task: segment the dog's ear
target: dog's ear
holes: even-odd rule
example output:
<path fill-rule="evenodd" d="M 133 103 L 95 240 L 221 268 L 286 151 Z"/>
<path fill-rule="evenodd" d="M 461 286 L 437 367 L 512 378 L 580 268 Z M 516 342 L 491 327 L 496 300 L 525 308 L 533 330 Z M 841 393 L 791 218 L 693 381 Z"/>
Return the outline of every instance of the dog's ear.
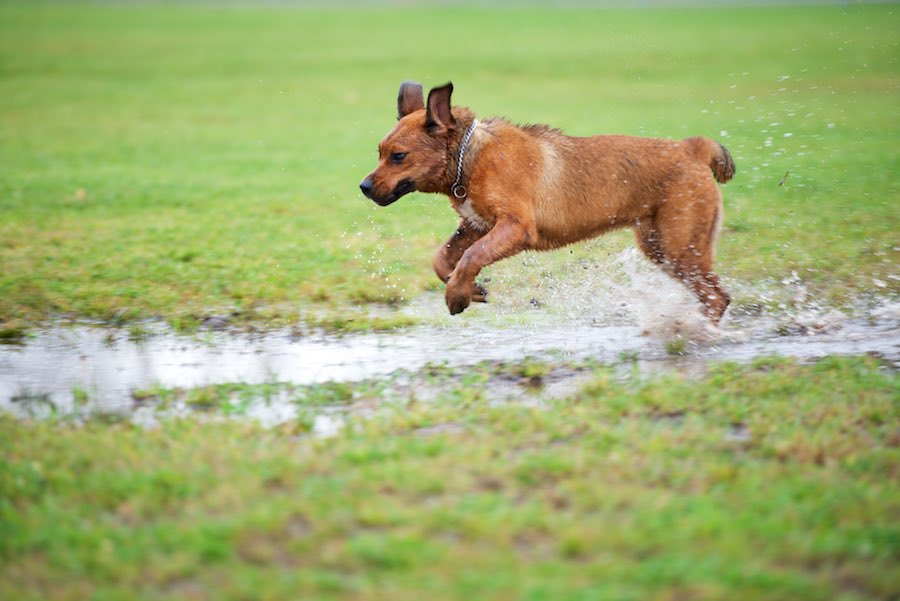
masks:
<path fill-rule="evenodd" d="M 449 82 L 443 86 L 434 88 L 429 92 L 426 115 L 426 128 L 431 131 L 441 128 L 452 129 L 456 123 L 452 115 L 450 102 L 453 89 L 453 83 Z"/>
<path fill-rule="evenodd" d="M 404 81 L 400 87 L 398 97 L 398 120 L 415 111 L 424 108 L 423 88 L 420 84 L 410 81 Z"/>

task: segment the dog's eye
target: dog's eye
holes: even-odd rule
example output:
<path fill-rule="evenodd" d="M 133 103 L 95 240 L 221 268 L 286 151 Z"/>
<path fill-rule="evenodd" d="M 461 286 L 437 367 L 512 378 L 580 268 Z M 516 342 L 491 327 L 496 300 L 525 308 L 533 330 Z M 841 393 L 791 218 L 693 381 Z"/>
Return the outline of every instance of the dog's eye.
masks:
<path fill-rule="evenodd" d="M 394 152 L 396 153 L 391 153 L 390 158 L 391 162 L 396 164 L 400 163 L 404 160 L 407 155 L 407 152 Z"/>

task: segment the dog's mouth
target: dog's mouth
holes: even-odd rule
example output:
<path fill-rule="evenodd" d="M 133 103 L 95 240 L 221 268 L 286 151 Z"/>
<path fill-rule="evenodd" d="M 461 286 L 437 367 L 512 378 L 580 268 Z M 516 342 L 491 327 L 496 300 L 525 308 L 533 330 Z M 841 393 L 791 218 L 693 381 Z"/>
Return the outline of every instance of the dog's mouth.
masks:
<path fill-rule="evenodd" d="M 380 206 L 388 206 L 403 196 L 411 192 L 415 191 L 415 183 L 410 179 L 403 179 L 394 188 L 389 195 L 380 197 L 367 194 L 367 196 Z"/>

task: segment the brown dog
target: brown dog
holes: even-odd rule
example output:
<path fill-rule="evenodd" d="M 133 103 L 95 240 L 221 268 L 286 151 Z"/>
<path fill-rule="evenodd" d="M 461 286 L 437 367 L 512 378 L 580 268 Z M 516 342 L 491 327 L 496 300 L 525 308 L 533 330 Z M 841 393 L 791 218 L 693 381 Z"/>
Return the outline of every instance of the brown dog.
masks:
<path fill-rule="evenodd" d="M 599 235 L 616 228 L 633 227 L 640 250 L 691 289 L 712 321 L 718 323 L 731 300 L 712 270 L 716 239 L 722 223 L 722 198 L 716 182 L 725 183 L 735 174 L 734 162 L 725 148 L 710 138 L 694 137 L 681 141 L 620 136 L 571 137 L 544 125 L 518 126 L 497 117 L 479 122 L 467 107 L 451 107 L 452 83 L 430 90 L 426 106 L 421 85 L 404 81 L 398 96 L 398 123 L 379 144 L 379 165 L 359 185 L 364 194 L 383 207 L 412 191 L 445 193 L 462 219 L 457 230 L 437 252 L 433 264 L 437 276 L 446 283 L 445 299 L 451 315 L 462 312 L 472 302 L 485 302 L 486 291 L 474 280 L 483 267 L 525 250 L 549 250 Z"/>

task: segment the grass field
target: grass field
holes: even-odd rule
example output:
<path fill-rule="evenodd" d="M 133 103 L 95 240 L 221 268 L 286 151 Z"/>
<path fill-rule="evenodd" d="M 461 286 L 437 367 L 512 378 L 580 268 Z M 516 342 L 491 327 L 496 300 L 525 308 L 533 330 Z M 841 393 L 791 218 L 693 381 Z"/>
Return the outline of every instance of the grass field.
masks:
<path fill-rule="evenodd" d="M 170 421 L 153 430 L 96 422 L 77 429 L 40 422 L 27 427 L 0 417 L 0 528 L 0 597 L 11 600 L 101 599 L 564 600 L 761 600 L 850 601 L 895 599 L 900 590 L 897 567 L 900 556 L 896 375 L 872 359 L 832 359 L 804 367 L 782 360 L 761 360 L 750 366 L 720 365 L 704 380 L 621 381 L 602 368 L 577 396 L 539 408 L 486 403 L 471 379 L 430 402 L 403 401 L 372 419 L 357 419 L 330 439 L 297 438 L 300 424 L 267 431 L 242 422 Z"/>
<path fill-rule="evenodd" d="M 385 210 L 362 198 L 356 184 L 374 166 L 377 142 L 393 123 L 399 81 L 416 78 L 429 87 L 453 79 L 456 99 L 484 116 L 501 114 L 520 122 L 548 122 L 578 136 L 604 132 L 678 138 L 705 133 L 722 141 L 737 159 L 738 176 L 725 187 L 726 220 L 717 267 L 736 294 L 735 305 L 772 302 L 771 293 L 801 280 L 813 298 L 850 311 L 862 298 L 898 298 L 900 8 L 894 5 L 842 7 L 602 10 L 226 8 L 139 3 L 133 6 L 0 2 L 0 339 L 18 339 L 40 324 L 71 318 L 130 325 L 140 338 L 144 318 L 158 317 L 188 331 L 213 314 L 254 329 L 304 322 L 343 330 L 404 324 L 379 306 L 402 304 L 439 285 L 430 270 L 430 254 L 457 224 L 445 198 L 412 195 Z M 613 367 L 584 364 L 591 382 L 560 401 L 534 391 L 524 404 L 491 401 L 492 367 L 437 364 L 414 377 L 439 381 L 436 398 L 391 392 L 395 379 L 293 388 L 301 417 L 270 430 L 235 416 L 235 401 L 285 388 L 230 383 L 197 389 L 132 391 L 136 402 L 185 400 L 208 411 L 146 429 L 99 416 L 85 422 L 0 420 L 0 598 L 12 600 L 331 600 L 894 601 L 900 596 L 900 444 L 897 370 L 877 357 L 824 359 L 808 366 L 777 358 L 713 366 L 703 378 L 623 376 L 636 356 Z M 521 282 L 506 277 L 502 293 L 531 298 L 542 274 L 594 255 L 616 256 L 631 234 L 619 231 L 600 242 L 541 257 Z M 309 417 L 321 406 L 352 403 L 367 406 L 331 438 L 311 437 Z M 503 379 L 538 380 L 561 365 L 525 361 L 504 367 Z M 518 257 L 488 272 L 516 271 Z M 88 403 L 91 391 L 78 389 L 74 401 Z"/>
<path fill-rule="evenodd" d="M 412 77 L 430 86 L 454 80 L 457 100 L 484 115 L 502 114 L 520 122 L 549 122 L 577 136 L 603 132 L 678 138 L 704 133 L 725 142 L 737 159 L 738 177 L 725 187 L 727 214 L 718 267 L 727 280 L 749 283 L 781 280 L 795 272 L 820 296 L 839 305 L 873 287 L 873 277 L 894 294 L 900 287 L 894 272 L 897 259 L 900 71 L 896 38 L 900 17 L 895 6 L 744 9 L 562 10 L 363 10 L 217 9 L 168 6 L 107 7 L 1 4 L 0 20 L 0 321 L 25 327 L 57 317 L 88 317 L 116 323 L 155 315 L 187 328 L 210 315 L 232 314 L 236 321 L 262 325 L 314 320 L 321 312 L 338 314 L 350 304 L 409 299 L 438 285 L 430 271 L 430 255 L 456 224 L 446 198 L 415 195 L 385 210 L 361 197 L 356 184 L 374 167 L 376 144 L 393 123 L 398 82 Z M 630 242 L 630 232 L 603 241 L 614 248 Z"/>

